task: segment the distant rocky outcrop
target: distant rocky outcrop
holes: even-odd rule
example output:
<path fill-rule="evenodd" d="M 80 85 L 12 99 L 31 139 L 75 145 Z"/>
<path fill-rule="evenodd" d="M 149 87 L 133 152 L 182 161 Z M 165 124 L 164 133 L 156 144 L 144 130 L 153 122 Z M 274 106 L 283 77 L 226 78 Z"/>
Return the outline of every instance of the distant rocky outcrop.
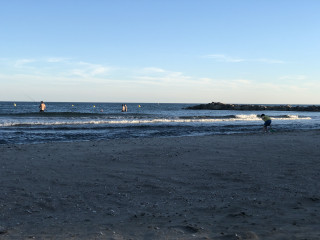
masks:
<path fill-rule="evenodd" d="M 233 110 L 254 111 L 262 111 L 266 110 L 275 111 L 303 111 L 316 112 L 320 112 L 320 106 L 318 105 L 303 106 L 297 105 L 293 106 L 289 105 L 267 105 L 243 104 L 226 104 L 219 102 L 211 102 L 213 103 L 203 104 L 188 107 L 185 109 L 194 110 Z"/>

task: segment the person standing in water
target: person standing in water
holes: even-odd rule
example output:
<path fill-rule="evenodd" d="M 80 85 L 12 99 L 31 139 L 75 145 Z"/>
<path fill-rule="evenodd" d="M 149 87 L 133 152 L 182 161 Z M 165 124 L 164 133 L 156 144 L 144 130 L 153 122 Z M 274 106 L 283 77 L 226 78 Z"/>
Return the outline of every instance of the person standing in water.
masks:
<path fill-rule="evenodd" d="M 267 132 L 268 132 L 268 125 L 271 131 L 272 128 L 271 127 L 271 118 L 268 116 L 264 114 L 260 114 L 262 115 L 260 116 L 264 122 L 264 131 Z"/>
<path fill-rule="evenodd" d="M 122 104 L 122 112 L 127 112 L 127 105 L 126 104 Z"/>
<path fill-rule="evenodd" d="M 46 106 L 44 102 L 42 100 L 39 106 L 40 112 L 44 112 L 46 108 Z"/>

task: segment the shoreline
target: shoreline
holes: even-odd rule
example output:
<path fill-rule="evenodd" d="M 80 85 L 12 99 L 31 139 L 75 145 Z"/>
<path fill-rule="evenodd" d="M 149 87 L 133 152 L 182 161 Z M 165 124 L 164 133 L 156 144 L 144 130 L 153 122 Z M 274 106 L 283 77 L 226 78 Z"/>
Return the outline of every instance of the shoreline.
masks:
<path fill-rule="evenodd" d="M 176 139 L 183 138 L 199 138 L 203 137 L 226 136 L 241 136 L 264 135 L 272 135 L 296 133 L 319 132 L 320 134 L 320 129 L 314 128 L 316 129 L 296 129 L 292 130 L 282 129 L 276 129 L 278 130 L 273 129 L 273 132 L 266 133 L 262 131 L 263 125 L 258 125 L 260 130 L 253 132 L 243 132 L 221 133 L 216 133 L 201 135 L 197 135 L 165 136 L 156 136 L 158 137 L 150 136 L 133 137 L 121 138 L 117 138 L 90 140 L 84 140 L 80 139 L 76 140 L 67 140 L 55 141 L 57 140 L 50 141 L 30 142 L 14 143 L 8 142 L 10 143 L 0 143 L 0 150 L 2 146 L 14 147 L 15 146 L 33 145 L 52 144 L 56 144 L 89 143 L 95 143 L 113 141 L 132 141 L 140 139 L 167 139 L 178 138 Z"/>
<path fill-rule="evenodd" d="M 3 188 L 0 200 L 0 239 L 27 239 L 31 237 L 38 239 L 239 239 L 319 239 L 320 233 L 318 226 L 320 219 L 320 184 L 320 137 L 319 130 L 307 130 L 296 132 L 280 132 L 269 134 L 243 134 L 182 137 L 120 139 L 78 142 L 62 142 L 14 145 L 10 144 L 0 145 L 1 163 L 0 175 Z"/>
<path fill-rule="evenodd" d="M 218 133 L 202 135 L 194 135 L 184 136 L 186 135 L 178 136 L 162 136 L 156 137 L 152 136 L 152 137 L 148 136 L 140 137 L 115 138 L 108 139 L 86 140 L 69 140 L 53 141 L 33 142 L 11 143 L 12 142 L 6 143 L 0 143 L 0 149 L 4 146 L 12 147 L 17 146 L 31 145 L 60 144 L 84 143 L 95 143 L 113 141 L 132 141 L 140 139 L 166 139 L 178 138 L 176 139 L 183 138 L 200 138 L 204 137 L 227 136 L 242 136 L 265 135 L 271 135 L 297 133 L 319 132 L 320 134 L 320 129 L 314 128 L 316 129 L 303 129 L 285 130 L 281 129 L 273 130 L 275 132 L 270 132 L 266 133 L 261 130 L 253 132 L 246 132 L 224 133 Z M 262 126 L 259 126 L 259 129 L 262 128 Z"/>

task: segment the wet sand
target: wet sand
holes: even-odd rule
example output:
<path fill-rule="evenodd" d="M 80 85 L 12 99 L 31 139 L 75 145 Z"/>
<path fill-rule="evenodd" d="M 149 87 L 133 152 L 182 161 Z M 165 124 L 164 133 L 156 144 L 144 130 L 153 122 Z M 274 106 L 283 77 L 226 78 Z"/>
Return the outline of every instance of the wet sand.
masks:
<path fill-rule="evenodd" d="M 94 142 L 54 143 L 23 145 L 0 145 L 0 179 L 1 183 L 0 206 L 0 239 L 205 239 L 231 240 L 238 239 L 320 239 L 320 131 L 309 131 L 307 132 L 279 132 L 271 134 L 220 135 L 216 136 L 167 138 L 126 139 Z"/>

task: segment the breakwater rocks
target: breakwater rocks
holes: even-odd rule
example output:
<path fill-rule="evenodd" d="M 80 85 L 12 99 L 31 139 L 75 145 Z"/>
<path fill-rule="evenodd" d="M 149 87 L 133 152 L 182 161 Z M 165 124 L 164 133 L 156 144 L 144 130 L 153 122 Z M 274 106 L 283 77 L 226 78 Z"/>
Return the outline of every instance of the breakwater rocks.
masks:
<path fill-rule="evenodd" d="M 303 111 L 316 112 L 320 112 L 320 106 L 318 105 L 302 106 L 280 105 L 267 105 L 243 104 L 226 104 L 218 102 L 212 102 L 212 103 L 196 105 L 197 106 L 191 106 L 184 109 L 195 110 L 233 110 L 254 111 L 262 111 L 266 110 L 275 111 Z"/>

